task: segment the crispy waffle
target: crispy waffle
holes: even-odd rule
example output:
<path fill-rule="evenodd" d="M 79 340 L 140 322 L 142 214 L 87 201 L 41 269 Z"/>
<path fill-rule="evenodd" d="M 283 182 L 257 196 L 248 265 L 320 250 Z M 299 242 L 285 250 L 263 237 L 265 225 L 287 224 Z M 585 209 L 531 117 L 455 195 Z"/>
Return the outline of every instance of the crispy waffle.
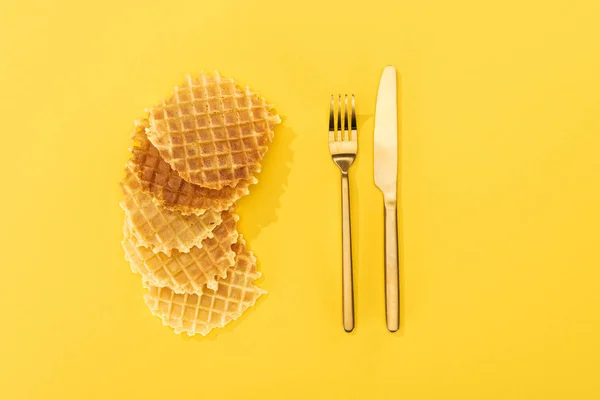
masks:
<path fill-rule="evenodd" d="M 217 284 L 216 277 L 225 277 L 227 270 L 234 264 L 235 254 L 231 246 L 238 240 L 239 235 L 236 228 L 238 216 L 230 212 L 224 212 L 223 217 L 223 222 L 214 229 L 212 238 L 206 238 L 202 243 L 202 247 L 193 247 L 186 253 L 173 250 L 171 256 L 161 253 L 155 253 L 148 247 L 138 246 L 130 233 L 131 227 L 126 219 L 125 226 L 125 237 L 122 242 L 127 261 L 130 262 L 132 270 L 141 274 L 144 281 L 151 285 L 160 286 L 170 286 L 175 293 L 202 293 L 203 287 L 216 288 Z"/>
<path fill-rule="evenodd" d="M 231 78 L 223 78 L 216 71 L 213 75 L 201 73 L 198 77 L 187 76 L 186 81 L 158 105 L 149 109 L 149 126 L 146 130 L 149 140 L 158 150 L 163 159 L 186 181 L 207 188 L 217 190 L 227 187 L 234 187 L 242 180 L 251 179 L 260 169 L 260 162 L 273 139 L 275 126 L 281 122 L 279 116 L 272 111 L 272 107 L 261 97 L 248 88 L 242 89 Z"/>
<path fill-rule="evenodd" d="M 206 289 L 200 294 L 178 294 L 168 287 L 160 287 L 149 285 L 145 300 L 152 313 L 163 321 L 163 324 L 174 328 L 176 333 L 184 332 L 191 336 L 197 334 L 206 335 L 214 328 L 221 327 L 238 318 L 245 310 L 254 305 L 256 301 L 265 291 L 255 286 L 252 282 L 259 278 L 260 274 L 257 270 L 255 257 L 246 247 L 245 242 L 241 239 L 232 246 L 236 254 L 236 264 L 228 270 L 226 278 L 217 278 L 218 286 L 216 290 Z"/>
<path fill-rule="evenodd" d="M 133 157 L 132 161 L 135 171 L 144 190 L 148 191 L 153 197 L 155 201 L 169 209 L 177 211 L 187 215 L 191 214 L 202 215 L 206 210 L 223 211 L 229 209 L 236 200 L 249 193 L 249 186 L 258 182 L 255 177 L 240 180 L 235 187 L 225 187 L 220 190 L 213 190 L 189 183 L 182 179 L 172 167 L 162 159 L 158 151 L 148 139 L 145 133 L 145 129 L 149 122 L 145 119 L 136 121 L 133 134 L 134 145 L 132 149 Z"/>
<path fill-rule="evenodd" d="M 200 247 L 203 240 L 213 236 L 212 232 L 222 221 L 221 212 L 209 210 L 200 216 L 194 215 L 185 216 L 178 212 L 167 209 L 155 203 L 151 195 L 143 189 L 135 174 L 133 164 L 128 162 L 122 186 L 124 196 L 121 205 L 125 212 L 131 234 L 130 238 L 134 243 L 136 247 L 142 246 L 149 247 L 155 253 L 162 252 L 169 256 L 171 255 L 171 250 L 175 249 L 181 252 L 188 252 L 191 247 L 196 246 Z"/>

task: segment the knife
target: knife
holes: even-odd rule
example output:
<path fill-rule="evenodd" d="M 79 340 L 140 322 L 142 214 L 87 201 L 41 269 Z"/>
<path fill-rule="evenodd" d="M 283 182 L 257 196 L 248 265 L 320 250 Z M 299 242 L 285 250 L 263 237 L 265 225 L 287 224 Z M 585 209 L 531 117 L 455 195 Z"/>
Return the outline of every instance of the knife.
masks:
<path fill-rule="evenodd" d="M 398 253 L 397 216 L 397 184 L 398 148 L 396 69 L 392 66 L 387 66 L 384 70 L 380 82 L 377 98 L 375 120 L 374 143 L 374 177 L 375 185 L 383 192 L 384 206 L 385 233 L 384 237 L 385 247 L 385 285 L 386 319 L 387 328 L 391 333 L 399 330 L 399 276 Z"/>

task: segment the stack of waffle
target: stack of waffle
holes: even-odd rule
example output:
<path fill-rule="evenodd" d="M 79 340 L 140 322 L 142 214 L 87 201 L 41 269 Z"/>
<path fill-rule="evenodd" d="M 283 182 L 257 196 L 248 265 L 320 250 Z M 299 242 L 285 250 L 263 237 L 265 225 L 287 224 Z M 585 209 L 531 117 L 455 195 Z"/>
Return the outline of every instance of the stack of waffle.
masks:
<path fill-rule="evenodd" d="M 232 80 L 219 75 L 202 73 L 197 77 L 190 77 L 159 104 L 147 110 L 147 117 L 134 123 L 132 158 L 127 163 L 122 186 L 124 196 L 121 205 L 125 212 L 123 248 L 132 271 L 141 275 L 146 292 L 145 300 L 152 313 L 178 333 L 207 335 L 213 328 L 221 327 L 236 319 L 265 292 L 252 283 L 261 276 L 257 270 L 256 259 L 237 230 L 238 217 L 234 212 L 235 201 L 249 192 L 249 187 L 257 182 L 256 175 L 261 170 L 261 161 L 273 139 L 274 129 L 280 119 L 262 97 L 247 88 L 243 89 Z"/>

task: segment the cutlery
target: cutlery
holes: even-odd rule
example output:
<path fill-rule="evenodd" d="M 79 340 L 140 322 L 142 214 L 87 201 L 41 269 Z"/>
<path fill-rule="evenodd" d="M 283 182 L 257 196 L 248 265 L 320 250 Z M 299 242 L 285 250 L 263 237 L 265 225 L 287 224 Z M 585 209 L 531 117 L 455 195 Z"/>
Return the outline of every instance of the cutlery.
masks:
<path fill-rule="evenodd" d="M 377 98 L 375 120 L 374 143 L 374 178 L 376 186 L 382 191 L 384 202 L 384 227 L 385 256 L 385 286 L 386 320 L 387 328 L 391 333 L 399 330 L 399 274 L 398 251 L 397 212 L 397 170 L 398 166 L 397 117 L 396 69 L 390 65 L 384 69 L 381 78 Z"/>
<path fill-rule="evenodd" d="M 332 159 L 339 168 L 341 173 L 342 215 L 342 305 L 343 327 L 346 332 L 351 332 L 354 328 L 354 306 L 351 235 L 350 200 L 348 172 L 356 157 L 357 151 L 357 133 L 354 95 L 351 95 L 351 123 L 349 127 L 348 112 L 348 95 L 344 95 L 344 119 L 342 125 L 342 98 L 339 94 L 337 101 L 337 125 L 335 121 L 335 107 L 333 94 L 330 101 L 329 130 L 329 147 Z"/>

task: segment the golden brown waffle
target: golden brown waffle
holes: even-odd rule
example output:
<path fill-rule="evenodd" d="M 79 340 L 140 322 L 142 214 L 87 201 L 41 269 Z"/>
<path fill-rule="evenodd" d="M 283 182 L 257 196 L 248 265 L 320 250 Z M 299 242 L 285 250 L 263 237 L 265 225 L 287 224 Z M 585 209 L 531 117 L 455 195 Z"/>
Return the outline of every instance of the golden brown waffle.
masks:
<path fill-rule="evenodd" d="M 122 242 L 127 261 L 130 262 L 132 270 L 141 274 L 144 281 L 151 285 L 160 286 L 170 286 L 175 293 L 201 293 L 204 287 L 217 288 L 217 277 L 224 277 L 228 268 L 234 265 L 235 253 L 232 249 L 232 245 L 237 241 L 239 235 L 236 228 L 238 216 L 230 212 L 225 212 L 222 217 L 224 221 L 213 230 L 214 237 L 205 239 L 202 243 L 202 247 L 193 247 L 185 254 L 174 249 L 171 256 L 161 253 L 155 253 L 149 248 L 142 246 L 137 246 L 136 242 L 128 231 L 131 227 L 125 222 L 125 237 Z"/>
<path fill-rule="evenodd" d="M 126 218 L 131 232 L 130 238 L 136 247 L 142 246 L 149 247 L 155 253 L 163 252 L 170 257 L 172 249 L 187 253 L 194 245 L 200 247 L 203 240 L 213 236 L 212 232 L 222 221 L 221 213 L 210 210 L 199 216 L 193 215 L 185 216 L 178 212 L 167 209 L 155 203 L 151 195 L 144 191 L 134 172 L 132 162 L 126 165 L 125 177 L 121 184 L 125 196 L 120 205 L 125 211 Z"/>
<path fill-rule="evenodd" d="M 158 150 L 163 159 L 186 181 L 206 188 L 218 190 L 224 187 L 234 187 L 241 180 L 251 179 L 260 169 L 260 162 L 273 139 L 275 126 L 281 122 L 279 116 L 272 112 L 272 106 L 266 103 L 265 99 L 250 90 L 240 88 L 233 79 L 221 77 L 216 71 L 213 75 L 201 73 L 198 77 L 193 78 L 189 76 L 183 84 L 175 88 L 171 96 L 163 100 L 161 104 L 149 109 L 149 126 L 146 130 L 149 140 Z"/>
<path fill-rule="evenodd" d="M 259 278 L 260 274 L 257 270 L 255 257 L 246 247 L 245 242 L 241 239 L 232 247 L 236 254 L 236 264 L 227 271 L 227 278 L 217 278 L 218 287 L 214 291 L 206 288 L 202 294 L 178 294 L 169 288 L 149 285 L 145 300 L 152 313 L 160 318 L 164 324 L 173 328 L 176 333 L 186 332 L 190 336 L 197 334 L 206 335 L 214 328 L 221 327 L 238 318 L 245 310 L 254 305 L 256 301 L 265 291 L 255 286 L 252 282 Z"/>
<path fill-rule="evenodd" d="M 249 193 L 249 187 L 257 182 L 256 177 L 240 180 L 235 187 L 225 187 L 220 190 L 209 189 L 184 181 L 161 157 L 158 151 L 150 142 L 145 133 L 145 128 L 149 125 L 147 120 L 136 121 L 133 135 L 134 145 L 132 149 L 133 157 L 133 163 L 136 173 L 143 188 L 151 193 L 155 201 L 169 209 L 177 211 L 187 215 L 191 214 L 202 215 L 206 210 L 223 211 L 229 209 L 236 200 Z"/>

